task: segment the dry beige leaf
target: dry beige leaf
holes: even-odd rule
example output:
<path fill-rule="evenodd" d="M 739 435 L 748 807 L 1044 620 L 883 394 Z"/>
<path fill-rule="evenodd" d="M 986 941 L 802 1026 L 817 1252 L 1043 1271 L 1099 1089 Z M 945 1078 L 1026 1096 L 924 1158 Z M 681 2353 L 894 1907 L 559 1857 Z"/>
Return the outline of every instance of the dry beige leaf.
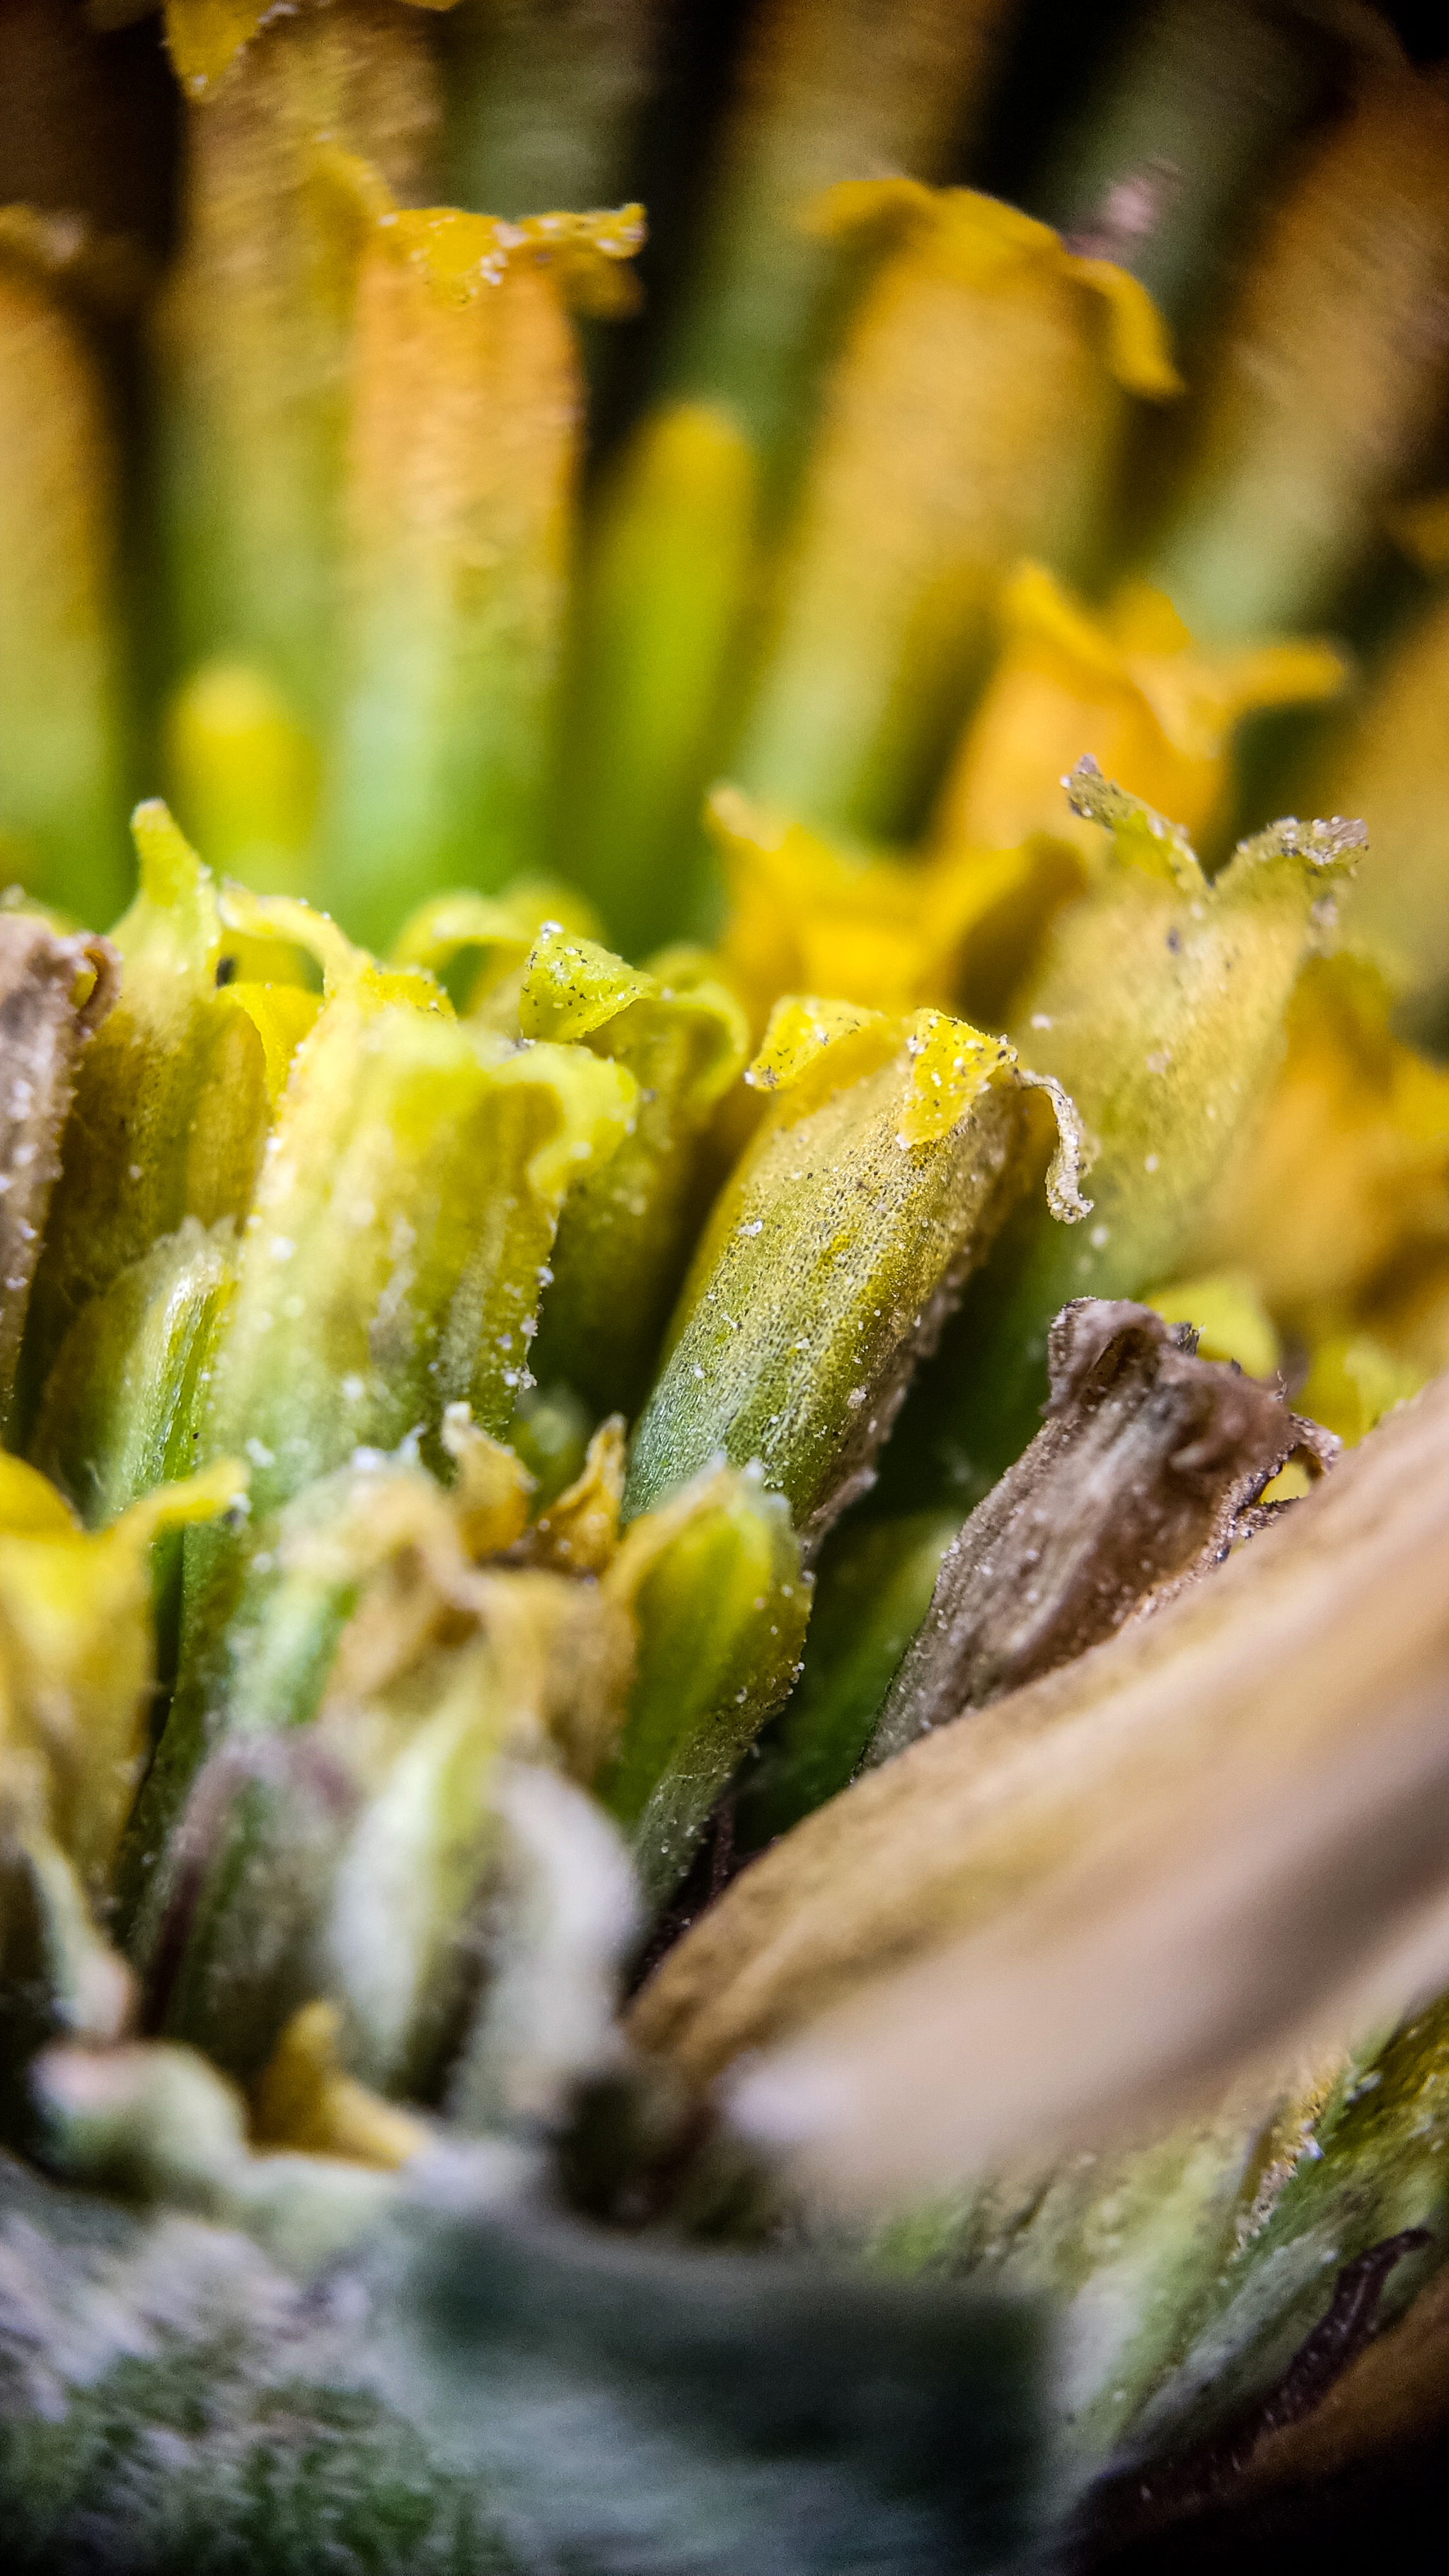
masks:
<path fill-rule="evenodd" d="M 735 2067 L 728 2091 L 735 2122 L 836 2198 L 875 2205 L 962 2177 L 1027 2144 L 1095 2133 L 1190 2101 L 1266 2056 L 1321 2043 L 1367 2012 L 1396 2012 L 1449 1970 L 1449 1379 L 1400 1412 L 1275 1527 L 1162 1612 L 964 1724 L 929 1737 L 808 1820 L 750 1869 L 665 1960 L 634 2006 L 633 2036 L 701 2081 Z"/>

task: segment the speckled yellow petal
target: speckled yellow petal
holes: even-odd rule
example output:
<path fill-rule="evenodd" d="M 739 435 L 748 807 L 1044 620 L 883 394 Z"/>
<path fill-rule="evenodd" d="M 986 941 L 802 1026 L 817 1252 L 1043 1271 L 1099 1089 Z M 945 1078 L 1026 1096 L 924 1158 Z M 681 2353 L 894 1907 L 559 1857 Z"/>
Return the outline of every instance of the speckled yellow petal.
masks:
<path fill-rule="evenodd" d="M 895 1053 L 900 1033 L 885 1014 L 845 1002 L 790 994 L 774 1005 L 761 1047 L 744 1075 L 750 1086 L 773 1093 L 798 1087 L 807 1071 L 817 1068 L 826 1049 L 833 1050 L 824 1079 L 835 1086 Z"/>
<path fill-rule="evenodd" d="M 871 228 L 901 241 L 935 226 L 946 238 L 954 265 L 973 282 L 1003 284 L 1036 267 L 1056 269 L 1103 299 L 1108 362 L 1124 387 L 1154 400 L 1180 395 L 1183 383 L 1171 361 L 1169 333 L 1148 292 L 1131 273 L 1110 259 L 1076 254 L 1052 228 L 1005 201 L 967 189 L 934 190 L 911 178 L 899 177 L 843 182 L 828 192 L 813 213 L 816 228 L 828 234 Z"/>
<path fill-rule="evenodd" d="M 1000 1074 L 1014 1067 L 1014 1053 L 1004 1039 L 987 1037 L 943 1013 L 924 1011 L 916 1015 L 906 1042 L 910 1070 L 898 1139 L 905 1147 L 936 1142 L 947 1136 L 968 1113 L 981 1091 Z"/>
<path fill-rule="evenodd" d="M 570 936 L 557 924 L 547 923 L 541 928 L 526 961 L 519 1003 L 519 1025 L 524 1038 L 580 1041 L 657 989 L 652 975 L 631 966 L 594 941 Z"/>

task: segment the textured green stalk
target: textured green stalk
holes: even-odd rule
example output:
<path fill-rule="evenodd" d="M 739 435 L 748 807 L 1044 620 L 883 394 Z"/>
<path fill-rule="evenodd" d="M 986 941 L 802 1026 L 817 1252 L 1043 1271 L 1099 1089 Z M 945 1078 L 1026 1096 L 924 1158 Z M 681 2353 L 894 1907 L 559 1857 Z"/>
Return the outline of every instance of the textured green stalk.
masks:
<path fill-rule="evenodd" d="M 917 828 L 992 641 L 991 621 L 1000 585 L 1024 552 L 1069 571 L 1083 565 L 1128 415 L 1128 391 L 1160 399 L 1178 390 L 1154 309 L 1137 281 L 1102 259 L 1080 260 L 1047 228 L 986 196 L 885 181 L 835 190 L 814 218 L 832 235 L 868 228 L 892 244 L 854 318 L 778 570 L 772 627 L 732 765 L 746 787 L 831 830 L 896 838 Z"/>
<path fill-rule="evenodd" d="M 758 1459 L 768 1485 L 785 1494 L 799 1530 L 813 1541 L 865 1486 L 920 1354 L 931 1349 L 964 1279 L 988 1241 L 1023 1137 L 1023 1109 L 1010 1048 L 934 1011 L 906 1019 L 790 1000 L 778 1006 L 752 1080 L 775 1094 L 768 1114 L 715 1205 L 679 1301 L 660 1373 L 635 1433 L 625 1512 L 643 1511 L 720 1455 L 740 1467 Z M 1064 1218 L 1084 1213 L 1070 1186 L 1053 1189 L 1053 1209 Z"/>
<path fill-rule="evenodd" d="M 1176 329 L 1193 316 L 1221 276 L 1261 173 L 1275 163 L 1328 97 L 1335 64 L 1322 27 L 1309 14 L 1265 9 L 1258 0 L 1156 0 L 1072 112 L 1070 128 L 1027 201 L 1082 248 L 1091 247 L 1131 268 Z"/>
<path fill-rule="evenodd" d="M 638 1656 L 619 1753 L 601 1786 L 604 1799 L 629 1832 L 633 1858 L 646 1898 L 660 1903 L 685 1874 L 711 1809 L 750 1743 L 797 1678 L 812 1590 L 783 1500 L 764 1491 L 759 1474 L 720 1469 L 701 1475 L 661 1510 L 635 1522 L 606 1580 L 609 1596 L 627 1603 L 637 1628 Z"/>
<path fill-rule="evenodd" d="M 607 918 L 610 932 L 629 955 L 640 956 L 662 938 L 699 931 L 708 882 L 698 822 L 737 686 L 741 627 L 756 569 L 756 466 L 750 445 L 728 411 L 718 404 L 684 400 L 655 407 L 635 429 L 596 501 L 579 575 L 565 729 L 567 755 L 560 787 L 560 832 L 573 869 Z"/>
<path fill-rule="evenodd" d="M 206 1227 L 246 1212 L 269 1119 L 267 1050 L 263 1035 L 235 989 L 216 987 L 224 938 L 211 879 L 159 803 L 139 807 L 133 820 L 141 868 L 141 891 L 113 934 L 122 962 L 122 997 L 83 1059 L 33 1296 L 21 1381 L 30 1406 L 38 1402 L 61 1343 L 86 1305 L 190 1216 Z"/>
<path fill-rule="evenodd" d="M 1247 277 L 1202 368 L 1180 489 L 1144 568 L 1200 638 L 1226 643 L 1321 621 L 1379 539 L 1384 513 L 1429 453 L 1447 381 L 1442 341 L 1422 325 L 1449 262 L 1449 105 L 1431 79 L 1403 71 L 1376 79 L 1349 118 L 1316 149 L 1267 224 Z"/>
<path fill-rule="evenodd" d="M 798 439 L 810 416 L 819 362 L 838 315 L 849 273 L 838 242 L 809 230 L 801 220 L 820 191 L 838 181 L 871 178 L 883 169 L 904 169 L 925 180 L 939 176 L 982 98 L 1003 0 L 903 0 L 884 12 L 869 0 L 772 0 L 753 23 L 709 207 L 699 269 L 666 361 L 668 389 L 722 404 L 736 414 L 760 455 L 776 464 Z"/>
<path fill-rule="evenodd" d="M 336 907 L 358 935 L 384 947 L 420 897 L 457 885 L 495 889 L 539 861 L 565 606 L 581 396 L 576 340 L 564 299 L 579 294 L 602 310 L 627 292 L 619 268 L 643 239 L 638 208 L 598 217 L 543 216 L 522 227 L 449 211 L 402 210 L 367 165 L 339 154 L 327 167 L 337 226 L 360 242 L 347 516 L 342 698 L 324 805 L 324 860 Z"/>
<path fill-rule="evenodd" d="M 50 1372 L 29 1448 L 34 1461 L 70 1498 L 87 1527 L 101 1527 L 154 1486 L 190 1473 L 199 1446 L 210 1359 L 235 1280 L 235 1234 L 231 1219 L 207 1229 L 190 1216 L 84 1306 L 66 1336 Z"/>
<path fill-rule="evenodd" d="M 736 1831 L 746 1847 L 766 1844 L 845 1786 L 860 1765 L 891 1682 L 929 1608 L 942 1557 L 959 1530 L 957 1514 L 932 1511 L 879 1523 L 847 1523 L 829 1544 L 822 1560 L 800 1681 L 761 1755 L 758 1769 L 746 1772 Z"/>
<path fill-rule="evenodd" d="M 384 974 L 306 909 L 274 902 L 237 916 L 318 945 L 333 987 L 293 1069 L 241 1249 L 237 1282 L 213 1365 L 202 1453 L 245 1455 L 252 1463 L 251 1512 L 257 1522 L 364 1446 L 393 1449 L 411 1430 L 435 1438 L 448 1403 L 469 1401 L 481 1425 L 503 1430 L 522 1384 L 541 1280 L 566 1190 L 593 1156 L 613 1149 L 631 1113 L 630 1077 L 579 1048 L 522 1047 L 457 1022 L 431 978 Z M 248 1551 L 231 1531 L 188 1554 L 178 1695 L 135 1823 L 134 1852 L 153 1851 L 220 1716 L 218 1652 Z"/>
<path fill-rule="evenodd" d="M 1164 2380 L 1174 2383 L 1182 2333 L 1217 2304 L 1260 2190 L 1271 2200 L 1283 2177 L 1268 2170 L 1275 2152 L 1290 2159 L 1310 2146 L 1314 2100 L 1307 2090 L 1266 2118 L 1249 2101 L 1170 2130 L 1147 2145 L 1054 2163 L 1046 2159 L 993 2176 L 949 2202 L 904 2213 L 882 2227 L 870 2251 L 889 2271 L 911 2277 L 970 2278 L 1071 2308 L 1076 2334 L 1055 2393 L 1063 2500 L 1132 2455 L 1142 2415 Z"/>
<path fill-rule="evenodd" d="M 447 73 L 447 172 L 449 191 L 459 204 L 516 220 L 554 207 L 580 211 L 616 200 L 623 193 L 637 123 L 651 86 L 662 0 L 515 0 L 465 0 L 445 20 L 443 35 Z"/>
<path fill-rule="evenodd" d="M 1439 2002 L 1357 2056 L 1333 2055 L 1297 2076 L 1265 2114 L 1250 2096 L 1150 2141 L 1097 2156 L 1011 2168 L 950 2202 L 903 2215 L 880 2230 L 871 2251 L 893 2271 L 963 2278 L 1072 2305 L 1074 2350 L 1058 2396 L 1061 2468 L 1073 2490 L 1143 2459 L 1186 2453 L 1282 2376 L 1322 2320 L 1327 2295 L 1341 2270 L 1406 2231 L 1427 2231 L 1389 2272 L 1379 2320 L 1390 2325 L 1443 2262 L 1442 2113 L 1449 2081 L 1445 2006 Z"/>
<path fill-rule="evenodd" d="M 1227 2260 L 1208 2282 L 1170 2371 L 1158 2379 L 1132 2428 L 1135 2450 L 1190 2443 L 1280 2374 L 1323 2315 L 1325 2289 L 1337 2270 L 1405 2231 L 1425 2230 L 1427 2242 L 1408 2247 L 1386 2283 L 1381 2321 L 1391 2324 L 1444 2261 L 1444 2230 L 1449 2187 L 1444 2171 L 1444 2119 L 1449 2100 L 1449 2008 L 1441 1998 L 1411 2017 L 1380 2048 L 1368 2047 L 1346 2063 L 1313 2122 L 1293 2140 L 1277 2194 L 1267 2194 Z"/>
<path fill-rule="evenodd" d="M 526 1037 L 576 1039 L 630 1073 L 638 1088 L 632 1130 L 605 1164 L 579 1181 L 561 1217 L 532 1362 L 542 1383 L 562 1378 L 600 1413 L 638 1411 L 716 1173 L 708 1132 L 714 1110 L 744 1065 L 749 1048 L 744 1013 L 732 993 L 711 975 L 705 953 L 682 950 L 657 960 L 658 973 L 636 973 L 591 944 L 544 932 L 531 953 L 520 998 L 520 1023 Z"/>

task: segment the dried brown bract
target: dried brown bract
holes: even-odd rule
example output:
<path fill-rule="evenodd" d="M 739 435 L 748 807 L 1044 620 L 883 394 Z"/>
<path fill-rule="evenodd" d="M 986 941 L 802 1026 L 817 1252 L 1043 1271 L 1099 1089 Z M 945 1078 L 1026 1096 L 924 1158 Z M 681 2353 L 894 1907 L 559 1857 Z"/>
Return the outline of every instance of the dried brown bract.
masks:
<path fill-rule="evenodd" d="M 120 960 L 106 939 L 88 934 L 60 937 L 42 917 L 0 913 L 0 1251 L 0 1430 L 8 1424 L 21 1337 L 51 1194 L 59 1168 L 59 1142 L 72 1099 L 79 1052 L 113 1005 L 120 988 Z"/>
<path fill-rule="evenodd" d="M 1133 1302 L 1082 1298 L 1065 1306 L 1052 1327 L 1049 1345 L 1051 1391 L 1044 1428 L 975 1511 L 945 1555 L 929 1612 L 893 1683 L 866 1760 L 873 1767 L 936 1727 L 1067 1661 L 1116 1630 L 1133 1611 L 1221 1560 L 1271 1477 L 1298 1450 L 1320 1471 L 1337 1452 L 1336 1440 L 1292 1413 L 1279 1389 L 1195 1356 L 1195 1332 Z"/>

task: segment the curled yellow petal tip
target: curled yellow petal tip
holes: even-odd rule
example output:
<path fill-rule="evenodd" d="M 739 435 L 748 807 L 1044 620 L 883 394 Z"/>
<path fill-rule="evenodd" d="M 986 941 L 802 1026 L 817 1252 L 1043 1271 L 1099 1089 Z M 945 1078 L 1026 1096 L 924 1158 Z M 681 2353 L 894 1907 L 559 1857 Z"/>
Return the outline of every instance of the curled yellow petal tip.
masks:
<path fill-rule="evenodd" d="M 1080 256 L 1049 226 L 1003 201 L 972 189 L 936 189 L 902 175 L 879 179 L 841 182 L 824 193 L 806 216 L 811 228 L 829 235 L 874 229 L 898 240 L 936 228 L 954 266 L 976 283 L 1009 285 L 1013 278 L 1034 268 L 1055 267 L 1102 300 L 1105 311 L 1107 360 L 1124 388 L 1154 402 L 1178 397 L 1185 386 L 1171 359 L 1169 331 L 1150 294 L 1137 278 L 1110 259 Z"/>
<path fill-rule="evenodd" d="M 379 966 L 369 951 L 351 941 L 331 916 L 298 897 L 253 895 L 244 887 L 229 883 L 223 890 L 218 905 L 224 927 L 248 937 L 296 946 L 313 958 L 322 971 L 324 997 L 350 993 L 373 1007 L 400 1000 L 451 1017 L 452 1005 L 426 966 L 409 964 L 393 969 Z"/>
<path fill-rule="evenodd" d="M 362 224 L 373 241 L 392 258 L 415 269 L 442 302 L 466 306 L 501 283 L 512 262 L 524 257 L 553 266 L 568 300 L 586 312 L 605 313 L 629 309 L 634 292 L 622 268 L 644 245 L 647 230 L 644 207 L 635 200 L 615 208 L 582 212 L 556 210 L 514 221 L 446 206 L 421 208 L 399 205 L 378 167 L 359 155 L 327 143 L 318 145 L 317 175 L 341 208 Z"/>
<path fill-rule="evenodd" d="M 1259 709 L 1317 702 L 1337 694 L 1348 675 L 1345 655 L 1322 638 L 1292 638 L 1218 652 L 1199 646 L 1165 594 L 1142 581 L 1125 582 L 1102 608 L 1087 605 L 1038 561 L 1027 559 L 1009 577 L 1000 599 L 1001 652 L 982 700 L 968 724 L 938 807 L 932 838 L 940 849 L 1016 847 L 1036 832 L 1077 839 L 1075 828 L 1060 821 L 1060 772 L 1086 752 L 1107 772 L 1191 835 L 1210 829 L 1229 795 L 1232 732 L 1244 716 Z"/>

